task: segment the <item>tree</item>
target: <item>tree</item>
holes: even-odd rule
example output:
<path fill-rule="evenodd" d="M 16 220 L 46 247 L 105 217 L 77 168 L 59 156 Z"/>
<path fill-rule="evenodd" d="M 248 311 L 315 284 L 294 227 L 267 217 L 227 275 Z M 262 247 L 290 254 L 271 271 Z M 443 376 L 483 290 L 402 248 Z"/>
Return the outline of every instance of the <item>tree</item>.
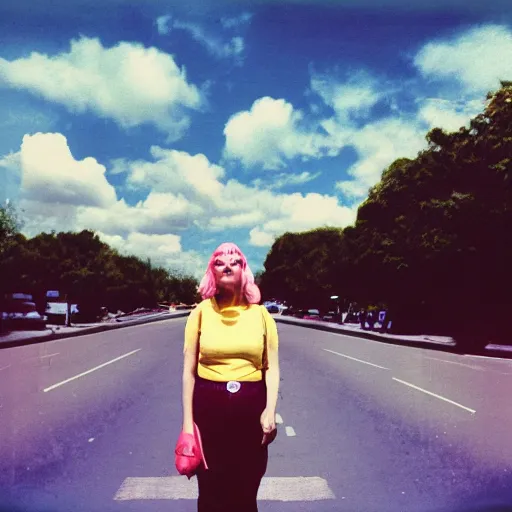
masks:
<path fill-rule="evenodd" d="M 275 297 L 289 302 L 299 307 L 313 307 L 328 308 L 330 296 L 334 294 L 339 295 L 340 277 L 337 271 L 339 260 L 335 255 L 340 254 L 339 249 L 341 242 L 341 230 L 337 228 L 320 228 L 299 234 L 286 233 L 275 241 L 264 263 L 265 271 L 261 278 L 262 295 L 266 298 Z"/>
<path fill-rule="evenodd" d="M 174 276 L 162 268 L 153 266 L 150 260 L 142 260 L 134 256 L 123 256 L 103 242 L 95 233 L 89 230 L 84 230 L 78 233 L 42 233 L 28 240 L 24 239 L 12 245 L 4 255 L 0 267 L 4 291 L 24 291 L 33 295 L 42 313 L 45 308 L 47 290 L 59 290 L 62 296 L 66 296 L 68 303 L 78 303 L 81 321 L 95 320 L 100 313 L 100 307 L 105 306 L 112 311 L 131 311 L 139 307 L 154 307 L 161 301 L 167 301 L 172 297 L 180 301 L 195 302 L 197 281 L 189 276 L 180 277 Z"/>
<path fill-rule="evenodd" d="M 12 203 L 8 202 L 4 206 L 0 206 L 0 258 L 9 248 L 9 247 L 16 243 L 17 236 L 22 228 L 22 223 Z"/>
<path fill-rule="evenodd" d="M 469 127 L 450 133 L 436 127 L 426 135 L 429 146 L 413 159 L 398 159 L 384 170 L 380 182 L 371 189 L 367 198 L 359 207 L 356 223 L 340 232 L 339 240 L 321 244 L 320 257 L 308 259 L 315 245 L 306 234 L 287 233 L 278 239 L 268 255 L 262 280 L 266 290 L 280 291 L 295 299 L 319 296 L 332 284 L 362 305 L 385 302 L 392 308 L 396 326 L 405 331 L 438 330 L 478 344 L 493 339 L 509 338 L 512 333 L 506 322 L 493 320 L 507 318 L 512 307 L 512 267 L 512 88 L 511 82 L 502 82 L 502 88 L 488 96 L 484 111 L 471 120 Z M 313 261 L 321 261 L 325 271 L 316 268 Z"/>

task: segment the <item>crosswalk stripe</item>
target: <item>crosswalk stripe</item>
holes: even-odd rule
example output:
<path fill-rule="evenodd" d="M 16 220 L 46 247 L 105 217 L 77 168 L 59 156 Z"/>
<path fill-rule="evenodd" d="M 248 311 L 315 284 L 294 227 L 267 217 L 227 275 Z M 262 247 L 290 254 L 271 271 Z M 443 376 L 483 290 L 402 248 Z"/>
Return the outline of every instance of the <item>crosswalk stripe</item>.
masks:
<path fill-rule="evenodd" d="M 194 478 L 189 481 L 185 476 L 171 476 L 169 477 L 132 477 L 126 478 L 114 497 L 114 500 L 176 500 L 180 499 L 187 500 L 198 499 L 197 480 Z M 332 500 L 335 496 L 325 479 L 318 477 L 266 477 L 262 479 L 257 499 L 264 501 L 309 501 Z"/>

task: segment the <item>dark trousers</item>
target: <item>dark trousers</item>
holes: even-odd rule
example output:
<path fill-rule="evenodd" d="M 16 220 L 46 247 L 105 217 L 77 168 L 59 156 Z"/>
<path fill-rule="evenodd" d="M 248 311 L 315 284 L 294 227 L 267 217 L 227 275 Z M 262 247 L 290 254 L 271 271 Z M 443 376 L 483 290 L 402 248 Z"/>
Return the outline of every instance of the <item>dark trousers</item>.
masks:
<path fill-rule="evenodd" d="M 257 495 L 261 480 L 266 471 L 268 456 L 268 447 L 261 445 L 263 433 L 260 423 L 260 417 L 266 405 L 266 389 L 264 381 L 253 383 L 242 383 L 239 391 L 231 394 L 226 388 L 226 383 L 216 383 L 196 377 L 196 383 L 194 388 L 193 409 L 194 419 L 201 433 L 205 458 L 209 469 L 200 468 L 197 475 L 199 489 L 198 512 L 257 512 Z"/>

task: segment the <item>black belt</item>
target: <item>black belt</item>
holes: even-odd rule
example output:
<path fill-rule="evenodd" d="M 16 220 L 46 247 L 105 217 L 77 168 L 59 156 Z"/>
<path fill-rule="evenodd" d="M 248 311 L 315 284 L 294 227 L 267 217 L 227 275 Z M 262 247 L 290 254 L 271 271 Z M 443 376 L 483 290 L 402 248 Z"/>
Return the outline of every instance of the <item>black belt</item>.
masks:
<path fill-rule="evenodd" d="M 196 385 L 200 385 L 199 386 L 222 391 L 227 391 L 231 393 L 236 393 L 242 389 L 252 390 L 264 387 L 264 380 L 254 381 L 227 381 L 225 382 L 213 381 L 196 376 Z"/>

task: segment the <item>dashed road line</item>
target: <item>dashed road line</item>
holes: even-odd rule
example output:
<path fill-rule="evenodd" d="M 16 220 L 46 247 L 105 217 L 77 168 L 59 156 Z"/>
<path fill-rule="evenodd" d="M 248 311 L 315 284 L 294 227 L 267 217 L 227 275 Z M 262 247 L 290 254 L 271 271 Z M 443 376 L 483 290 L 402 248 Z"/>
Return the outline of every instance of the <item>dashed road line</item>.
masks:
<path fill-rule="evenodd" d="M 365 364 L 385 370 L 389 370 L 390 369 L 370 362 L 359 359 L 334 351 L 327 349 L 323 349 L 323 350 L 337 355 L 343 357 Z"/>
<path fill-rule="evenodd" d="M 4 370 L 12 366 L 10 365 L 12 364 L 8 364 L 8 365 L 1 368 L 0 367 L 0 371 Z"/>
<path fill-rule="evenodd" d="M 42 359 L 55 356 L 60 355 L 60 353 L 52 353 L 54 354 L 49 354 L 41 356 L 38 357 L 41 359 Z"/>
<path fill-rule="evenodd" d="M 166 477 L 127 477 L 113 498 L 117 501 L 138 500 L 193 500 L 198 498 L 197 480 L 194 478 L 189 481 L 185 476 L 170 476 Z M 320 477 L 263 477 L 258 494 L 258 501 L 278 501 L 287 502 L 296 501 L 305 502 L 337 499 L 326 480 Z"/>
<path fill-rule="evenodd" d="M 280 414 L 278 413 L 276 413 L 276 423 L 279 424 L 283 424 L 283 420 Z"/>
<path fill-rule="evenodd" d="M 470 408 L 442 396 L 429 391 L 408 382 L 393 377 L 392 379 L 398 382 L 432 396 L 444 401 L 468 411 L 473 414 L 475 414 L 476 410 Z"/>
<path fill-rule="evenodd" d="M 452 361 L 443 359 L 424 356 L 425 359 L 427 359 L 446 363 L 453 364 L 470 368 L 476 370 L 481 371 L 485 371 L 485 369 L 478 367 L 455 361 Z"/>
<path fill-rule="evenodd" d="M 23 360 L 22 362 L 26 362 L 35 360 L 39 359 L 41 360 L 47 358 L 53 357 L 61 354 L 59 353 L 51 353 L 53 354 L 38 355 L 32 356 L 28 358 Z"/>
<path fill-rule="evenodd" d="M 115 362 L 134 354 L 142 349 L 137 349 L 135 350 L 104 363 L 91 369 L 77 375 L 55 384 L 47 388 L 43 389 L 45 393 L 57 388 L 65 384 L 75 380 L 93 372 Z"/>
<path fill-rule="evenodd" d="M 296 433 L 292 426 L 286 426 L 285 429 L 286 435 L 290 437 L 295 437 L 296 435 Z"/>

